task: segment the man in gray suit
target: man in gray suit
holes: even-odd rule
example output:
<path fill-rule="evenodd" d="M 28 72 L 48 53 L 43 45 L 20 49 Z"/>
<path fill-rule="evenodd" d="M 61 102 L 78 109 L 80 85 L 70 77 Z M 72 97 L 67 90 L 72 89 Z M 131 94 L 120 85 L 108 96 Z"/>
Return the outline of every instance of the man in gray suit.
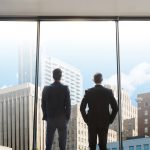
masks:
<path fill-rule="evenodd" d="M 87 124 L 88 125 L 89 143 L 90 150 L 96 150 L 97 138 L 97 134 L 99 138 L 99 146 L 100 150 L 107 150 L 106 146 L 107 142 L 107 136 L 109 125 L 110 124 L 113 122 L 118 111 L 118 107 L 112 91 L 112 90 L 106 88 L 101 85 L 102 79 L 102 74 L 100 73 L 98 73 L 94 75 L 94 77 L 95 87 L 91 88 L 86 91 L 83 99 L 81 103 L 80 109 L 82 116 L 84 120 Z M 109 106 L 111 106 L 112 110 L 111 114 L 109 111 Z M 86 108 L 88 104 L 88 112 L 86 112 Z"/>
<path fill-rule="evenodd" d="M 53 82 L 50 86 L 45 86 L 42 93 L 42 104 L 43 116 L 43 120 L 46 120 L 47 122 L 46 141 L 46 150 L 51 150 L 54 137 L 54 134 L 57 128 L 58 131 L 59 139 L 59 146 L 60 150 L 66 150 L 66 146 L 67 130 L 67 124 L 69 120 L 70 116 L 71 106 L 70 97 L 70 93 L 68 87 L 65 85 L 61 84 L 60 79 L 61 81 L 62 71 L 58 68 L 53 71 L 54 84 Z"/>

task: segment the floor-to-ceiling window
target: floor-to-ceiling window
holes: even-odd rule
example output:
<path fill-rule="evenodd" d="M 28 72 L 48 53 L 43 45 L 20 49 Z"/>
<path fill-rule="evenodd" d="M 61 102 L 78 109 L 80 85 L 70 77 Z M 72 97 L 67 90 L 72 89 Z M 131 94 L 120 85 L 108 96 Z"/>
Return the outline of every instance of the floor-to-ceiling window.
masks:
<path fill-rule="evenodd" d="M 93 75 L 98 72 L 103 73 L 103 85 L 108 88 L 111 88 L 118 101 L 117 69 L 116 52 L 116 27 L 114 21 L 40 21 L 40 49 L 39 61 L 38 97 L 37 114 L 37 149 L 43 150 L 45 145 L 45 131 L 46 123 L 42 122 L 41 101 L 41 94 L 44 86 L 53 83 L 52 71 L 56 68 L 61 68 L 63 72 L 62 83 L 68 85 L 71 93 L 72 112 L 70 121 L 68 125 L 68 129 L 67 150 L 84 150 L 88 149 L 88 137 L 87 126 L 83 121 L 79 111 L 79 107 L 85 90 L 94 86 L 93 79 Z M 33 139 L 33 123 L 36 65 L 37 36 L 37 22 L 9 21 L 0 21 L 0 107 L 0 145 L 12 147 L 16 150 L 25 150 L 32 149 Z M 149 120 L 150 104 L 150 92 L 149 88 L 150 82 L 150 65 L 149 52 L 150 46 L 149 42 L 150 32 L 150 21 L 119 21 L 119 35 L 121 70 L 121 115 L 121 119 L 122 131 L 119 131 L 118 115 L 113 124 L 111 124 L 108 133 L 108 143 L 116 142 L 119 138 L 119 132 L 121 132 L 123 141 L 130 137 L 139 136 L 146 136 L 150 134 Z M 53 150 L 58 148 L 57 132 L 56 133 L 53 146 Z M 148 150 L 147 143 L 143 147 Z M 119 148 L 118 143 L 115 148 Z M 108 148 L 114 147 L 113 145 Z"/>
<path fill-rule="evenodd" d="M 37 22 L 13 21 L 0 21 L 0 145 L 11 147 L 15 150 L 27 150 L 32 149 L 33 131 L 33 118 L 34 104 L 35 74 L 36 46 L 37 26 Z M 38 133 L 38 140 L 40 136 Z"/>
<path fill-rule="evenodd" d="M 149 88 L 150 82 L 150 58 L 149 60 L 150 52 L 150 45 L 149 41 L 150 35 L 150 22 L 148 21 L 122 21 L 119 23 L 120 31 L 120 46 L 121 68 L 121 74 L 122 96 L 122 110 L 123 134 L 123 138 L 126 139 L 127 137 L 136 136 L 142 136 L 149 135 L 150 132 L 148 123 L 149 119 L 148 115 L 149 113 L 150 99 L 150 92 Z"/>
<path fill-rule="evenodd" d="M 71 119 L 68 128 L 69 132 L 68 136 L 67 149 L 72 150 L 88 150 L 88 136 L 87 127 L 82 118 L 79 111 L 80 103 L 83 97 L 85 90 L 95 86 L 93 80 L 93 75 L 99 72 L 103 74 L 103 85 L 113 90 L 114 94 L 117 100 L 117 83 L 115 73 L 116 75 L 116 41 L 115 22 L 111 21 L 61 21 L 49 21 L 45 22 L 41 22 L 40 39 L 41 40 L 40 47 L 40 83 L 41 87 L 53 83 L 52 71 L 56 68 L 61 68 L 63 72 L 62 77 L 62 83 L 68 85 L 70 90 L 72 107 Z M 110 128 L 108 135 L 108 142 L 117 141 L 117 131 L 116 124 L 118 123 L 117 118 L 114 124 Z M 58 141 L 55 137 L 54 142 L 53 149 L 58 149 Z M 57 132 L 56 135 L 57 138 Z"/>

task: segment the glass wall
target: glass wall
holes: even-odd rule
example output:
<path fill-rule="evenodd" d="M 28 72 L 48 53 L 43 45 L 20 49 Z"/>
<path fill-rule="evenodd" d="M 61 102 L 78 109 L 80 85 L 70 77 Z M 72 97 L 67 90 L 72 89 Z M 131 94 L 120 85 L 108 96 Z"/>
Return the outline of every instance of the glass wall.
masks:
<path fill-rule="evenodd" d="M 27 150 L 32 149 L 33 132 L 33 116 L 34 106 L 35 72 L 36 48 L 37 26 L 37 22 L 30 22 L 8 21 L 0 21 L 0 80 L 0 145 L 11 147 L 15 150 Z M 38 148 L 42 150 L 39 146 L 41 144 L 38 144 Z M 38 139 L 40 137 L 38 133 Z"/>
<path fill-rule="evenodd" d="M 150 92 L 149 88 L 150 84 L 150 58 L 149 60 L 150 52 L 150 45 L 149 41 L 150 35 L 150 22 L 148 21 L 122 21 L 119 23 L 120 31 L 120 40 L 121 74 L 122 96 L 122 115 L 123 135 L 123 139 L 126 139 L 127 137 L 138 136 L 142 136 L 149 135 L 149 131 L 148 120 L 149 120 L 147 115 L 145 115 L 145 111 L 149 114 L 150 98 Z"/>
<path fill-rule="evenodd" d="M 51 21 L 49 22 L 41 22 L 41 32 L 40 41 L 41 39 L 40 48 L 40 81 L 41 87 L 48 85 L 54 82 L 53 80 L 52 73 L 53 69 L 57 68 L 61 68 L 63 72 L 62 79 L 62 83 L 69 86 L 70 91 L 72 108 L 71 119 L 69 123 L 68 130 L 68 135 L 67 150 L 88 150 L 88 134 L 87 127 L 82 118 L 79 109 L 81 100 L 82 100 L 85 90 L 95 86 L 93 80 L 93 75 L 98 72 L 101 72 L 103 75 L 103 86 L 110 88 L 114 91 L 115 96 L 117 96 L 116 71 L 116 43 L 115 22 L 107 21 L 109 22 L 97 21 L 59 21 Z M 108 138 L 108 142 L 117 141 L 117 130 L 115 125 L 112 125 L 109 131 Z M 53 150 L 58 148 L 58 144 L 57 133 L 54 140 Z M 117 125 L 117 119 L 115 123 Z"/>
<path fill-rule="evenodd" d="M 103 74 L 103 81 L 102 85 L 112 90 L 117 101 L 118 100 L 117 87 L 117 81 L 116 46 L 116 27 L 114 21 L 40 21 L 40 31 L 39 80 L 37 114 L 37 150 L 44 150 L 45 146 L 45 135 L 46 123 L 42 121 L 41 100 L 42 91 L 44 86 L 53 83 L 52 71 L 56 68 L 61 68 L 63 72 L 62 83 L 68 86 L 70 91 L 72 108 L 71 118 L 68 125 L 68 129 L 67 150 L 88 150 L 88 136 L 87 127 L 82 118 L 79 110 L 80 104 L 86 89 L 94 87 L 93 76 L 95 73 L 100 72 Z M 7 21 L 0 21 L 0 67 L 1 71 L 0 76 L 0 145 L 11 147 L 15 150 L 27 150 L 32 149 L 33 139 L 33 119 L 35 91 L 35 79 L 37 27 L 37 22 Z M 139 136 L 143 138 L 150 135 L 149 117 L 150 111 L 150 92 L 149 88 L 150 84 L 150 46 L 149 42 L 150 34 L 150 21 L 119 21 L 120 60 L 121 66 L 121 98 L 122 128 L 122 139 L 123 141 L 131 137 Z M 108 133 L 108 148 L 111 149 L 115 147 L 119 150 L 118 143 L 113 145 L 119 138 L 118 116 L 110 127 Z M 53 150 L 58 149 L 57 132 L 53 144 Z M 148 144 L 143 145 L 144 149 L 149 149 Z M 134 146 L 128 146 L 129 149 L 134 149 Z M 140 149 L 137 145 L 136 149 Z"/>

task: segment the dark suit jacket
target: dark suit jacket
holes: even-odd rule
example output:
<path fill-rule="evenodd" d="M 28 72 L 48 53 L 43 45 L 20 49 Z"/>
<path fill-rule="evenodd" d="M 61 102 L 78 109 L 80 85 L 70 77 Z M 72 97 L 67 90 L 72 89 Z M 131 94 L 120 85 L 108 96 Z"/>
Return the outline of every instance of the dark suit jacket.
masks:
<path fill-rule="evenodd" d="M 45 86 L 42 93 L 42 104 L 43 116 L 43 120 L 47 120 L 47 118 L 53 118 L 57 117 L 61 115 L 65 115 L 67 120 L 69 120 L 70 116 L 71 105 L 70 98 L 70 93 L 68 87 L 64 85 L 59 82 L 54 82 L 54 83 L 48 86 Z"/>
<path fill-rule="evenodd" d="M 117 103 L 112 92 L 112 90 L 106 88 L 101 85 L 96 85 L 96 86 L 86 91 L 83 99 L 81 103 L 80 109 L 82 116 L 84 120 L 87 124 L 91 123 L 95 123 L 101 125 L 108 125 L 113 122 L 118 111 L 118 108 Z M 89 109 L 87 113 L 86 112 L 86 107 L 88 104 Z M 109 106 L 111 106 L 112 110 L 111 114 L 109 111 Z"/>

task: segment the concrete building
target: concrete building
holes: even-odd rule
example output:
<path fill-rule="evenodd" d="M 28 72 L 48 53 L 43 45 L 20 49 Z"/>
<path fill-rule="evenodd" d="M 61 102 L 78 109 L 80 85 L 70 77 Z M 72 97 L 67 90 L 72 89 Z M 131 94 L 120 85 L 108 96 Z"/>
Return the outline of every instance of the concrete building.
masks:
<path fill-rule="evenodd" d="M 126 150 L 150 150 L 150 137 L 145 137 L 147 138 L 143 137 L 142 138 L 140 137 L 131 137 L 133 138 L 123 141 L 123 149 Z M 107 149 L 110 150 L 119 150 L 119 144 L 118 142 L 114 142 L 112 143 L 108 143 L 107 145 Z"/>
<path fill-rule="evenodd" d="M 138 135 L 138 131 L 137 116 L 137 107 L 132 104 L 131 101 L 131 100 L 127 92 L 123 89 L 121 91 L 121 107 L 122 113 L 121 111 L 122 115 L 122 123 L 123 139 L 126 139 L 129 135 L 132 136 L 136 136 Z M 115 119 L 114 123 L 111 126 L 110 124 L 110 129 L 112 129 L 118 132 L 118 115 Z M 116 99 L 116 100 L 118 99 L 117 96 L 117 87 L 108 85 L 104 85 L 108 88 L 112 89 L 113 92 Z"/>
<path fill-rule="evenodd" d="M 51 83 L 53 83 L 53 79 L 52 72 L 54 69 L 59 68 L 61 69 L 63 73 L 62 76 L 62 83 L 68 86 L 70 90 L 71 102 L 73 105 L 81 101 L 82 97 L 83 89 L 83 81 L 82 76 L 80 70 L 64 62 L 54 58 L 50 57 L 50 58 L 43 55 L 42 57 L 41 55 L 41 67 L 40 65 L 41 70 L 40 73 L 41 87 L 45 87 L 43 86 L 48 85 Z"/>
<path fill-rule="evenodd" d="M 33 83 L 34 85 L 35 81 L 35 73 L 36 59 L 35 61 L 36 57 L 35 58 L 36 54 L 35 49 L 33 46 L 30 46 L 34 44 L 32 43 L 29 47 L 29 43 L 23 43 L 25 44 L 21 44 L 20 48 L 18 52 L 19 52 L 18 59 L 19 63 L 18 61 L 18 84 L 29 83 Z"/>
<path fill-rule="evenodd" d="M 110 129 L 108 130 L 107 143 L 116 142 L 117 140 L 117 132 L 114 130 Z"/>
<path fill-rule="evenodd" d="M 19 85 L 3 89 L 0 90 L 0 145 L 11 147 L 12 147 L 13 150 L 30 150 L 32 149 L 33 139 L 33 123 L 34 103 L 34 85 L 27 83 L 25 84 Z M 38 103 L 37 122 L 37 149 L 40 150 L 44 150 L 45 139 L 44 134 L 45 130 L 44 125 L 42 120 L 41 101 L 41 92 L 39 88 Z"/>
<path fill-rule="evenodd" d="M 150 136 L 150 92 L 148 93 L 139 94 L 137 97 L 138 107 L 138 135 L 141 136 L 146 135 Z"/>

